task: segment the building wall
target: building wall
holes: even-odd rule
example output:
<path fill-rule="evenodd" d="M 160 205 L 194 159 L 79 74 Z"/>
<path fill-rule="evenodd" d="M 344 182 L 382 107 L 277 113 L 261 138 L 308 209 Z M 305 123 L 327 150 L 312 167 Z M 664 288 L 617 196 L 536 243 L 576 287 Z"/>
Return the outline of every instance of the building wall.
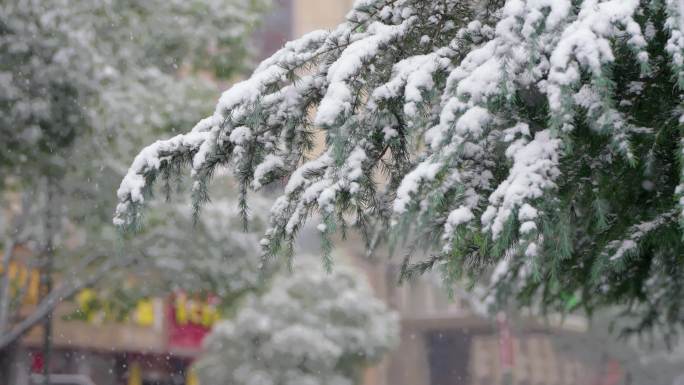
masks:
<path fill-rule="evenodd" d="M 308 32 L 319 29 L 331 29 L 338 25 L 343 20 L 345 15 L 351 8 L 353 4 L 354 0 L 293 0 L 293 33 L 296 38 Z"/>

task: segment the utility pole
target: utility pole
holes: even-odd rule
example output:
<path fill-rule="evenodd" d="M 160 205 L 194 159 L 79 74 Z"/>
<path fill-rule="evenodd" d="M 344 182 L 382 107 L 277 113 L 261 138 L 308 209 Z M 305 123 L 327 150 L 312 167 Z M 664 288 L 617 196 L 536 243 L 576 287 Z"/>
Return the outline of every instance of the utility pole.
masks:
<path fill-rule="evenodd" d="M 42 280 L 43 290 L 43 297 L 47 298 L 50 294 L 53 288 L 53 280 L 52 280 L 54 252 L 54 239 L 56 215 L 55 211 L 55 192 L 56 184 L 52 176 L 48 176 L 46 189 L 47 193 L 45 225 L 45 248 Z M 50 370 L 52 354 L 52 311 L 49 311 L 44 319 L 43 330 L 43 374 L 43 385 L 50 385 Z"/>

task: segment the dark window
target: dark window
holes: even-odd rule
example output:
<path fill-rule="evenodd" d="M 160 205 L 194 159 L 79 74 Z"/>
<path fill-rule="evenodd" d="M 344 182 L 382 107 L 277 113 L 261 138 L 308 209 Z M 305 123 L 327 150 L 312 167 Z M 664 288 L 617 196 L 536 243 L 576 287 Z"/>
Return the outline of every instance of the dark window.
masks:
<path fill-rule="evenodd" d="M 428 353 L 430 376 L 430 385 L 465 385 L 469 384 L 468 370 L 471 338 L 468 334 L 457 330 L 450 330 L 448 331 L 432 331 L 426 333 L 426 342 Z"/>

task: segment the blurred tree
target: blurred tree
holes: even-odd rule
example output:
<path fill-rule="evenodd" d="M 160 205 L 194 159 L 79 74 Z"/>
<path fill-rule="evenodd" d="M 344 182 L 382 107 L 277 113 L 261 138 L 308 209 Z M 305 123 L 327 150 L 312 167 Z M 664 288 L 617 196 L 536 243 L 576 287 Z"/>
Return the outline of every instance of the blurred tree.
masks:
<path fill-rule="evenodd" d="M 259 258 L 259 234 L 264 228 L 264 219 L 269 200 L 256 198 L 251 210 L 250 232 L 244 230 L 236 200 L 225 197 L 212 202 L 212 212 L 201 217 L 198 222 L 193 223 L 192 213 L 187 204 L 159 206 L 147 219 L 149 224 L 137 237 L 130 239 L 128 248 L 143 251 L 145 257 L 136 259 L 131 268 L 114 270 L 101 279 L 95 286 L 98 299 L 110 302 L 108 307 L 99 306 L 97 311 L 103 314 L 98 317 L 110 321 L 121 321 L 129 317 L 140 300 L 152 297 L 166 297 L 175 292 L 185 292 L 192 295 L 211 296 L 216 298 L 218 308 L 223 316 L 229 316 L 234 312 L 238 302 L 245 294 L 262 290 L 268 280 L 279 268 L 277 260 L 264 266 Z M 107 248 L 114 249 L 118 247 L 114 239 L 108 241 L 101 237 L 100 243 L 107 242 Z M 80 311 L 73 313 L 72 318 L 83 319 L 91 316 Z M 223 192 L 215 191 L 218 197 Z"/>
<path fill-rule="evenodd" d="M 148 146 L 136 157 L 118 192 L 119 202 L 114 221 L 123 228 L 136 228 L 154 179 L 173 175 L 183 165 L 191 165 L 193 199 L 197 210 L 208 197 L 206 189 L 216 167 L 231 166 L 244 192 L 288 177 L 284 194 L 275 202 L 262 245 L 266 256 L 282 253 L 291 256 L 297 232 L 313 213 L 321 213 L 320 229 L 327 264 L 335 231 L 352 226 L 360 231 L 371 251 L 380 240 L 401 241 L 430 253 L 430 259 L 405 262 L 404 277 L 439 266 L 448 282 L 464 277 L 478 279 L 491 289 L 498 304 L 513 299 L 554 311 L 592 310 L 617 305 L 634 321 L 633 330 L 641 331 L 666 326 L 673 334 L 684 321 L 684 160 L 684 10 L 679 0 L 540 1 L 536 0 L 358 0 L 345 21 L 332 31 L 316 31 L 290 43 L 261 64 L 250 78 L 224 92 L 211 116 L 199 122 L 190 132 Z M 316 127 L 325 134 L 324 151 L 308 161 Z"/>
<path fill-rule="evenodd" d="M 359 384 L 364 366 L 380 359 L 398 342 L 399 326 L 397 315 L 387 309 L 382 301 L 373 297 L 370 287 L 361 274 L 346 266 L 339 266 L 329 275 L 316 259 L 302 257 L 290 274 L 277 275 L 263 294 L 248 296 L 233 319 L 219 322 L 205 340 L 206 352 L 195 365 L 200 383 L 208 385 L 231 384 L 241 385 L 256 384 L 313 384 L 346 385 Z"/>
<path fill-rule="evenodd" d="M 113 196 L 107 194 L 126 169 L 119 161 L 153 136 L 174 131 L 207 113 L 206 105 L 216 94 L 215 81 L 230 79 L 246 67 L 248 56 L 249 36 L 268 0 L 106 0 L 20 0 L 0 3 L 0 131 L 3 141 L 0 151 L 0 185 L 2 189 L 3 273 L 0 277 L 0 356 L 9 357 L 6 348 L 48 315 L 57 303 L 112 271 L 112 267 L 126 265 L 140 255 L 133 246 L 121 251 L 124 255 L 112 258 L 115 233 L 108 225 Z M 14 262 L 43 271 L 43 297 L 28 315 L 18 315 L 27 288 L 12 286 L 8 268 Z M 61 278 L 52 290 L 48 290 L 53 268 Z M 18 247 L 31 251 L 27 255 L 18 256 Z"/>

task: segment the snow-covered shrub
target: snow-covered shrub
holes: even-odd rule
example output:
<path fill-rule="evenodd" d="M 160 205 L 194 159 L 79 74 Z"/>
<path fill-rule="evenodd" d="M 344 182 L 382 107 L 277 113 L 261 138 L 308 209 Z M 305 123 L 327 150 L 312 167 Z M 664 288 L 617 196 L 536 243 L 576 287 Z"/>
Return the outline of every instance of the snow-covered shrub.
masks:
<path fill-rule="evenodd" d="M 264 293 L 248 297 L 233 319 L 219 322 L 205 340 L 205 352 L 196 365 L 202 384 L 211 385 L 233 384 L 238 385 L 350 385 L 358 383 L 362 370 L 367 364 L 378 361 L 398 340 L 398 319 L 395 313 L 388 310 L 382 302 L 374 297 L 362 273 L 344 266 L 337 266 L 331 274 L 326 273 L 317 260 L 312 261 L 302 257 L 291 274 L 285 273 L 276 277 Z"/>

